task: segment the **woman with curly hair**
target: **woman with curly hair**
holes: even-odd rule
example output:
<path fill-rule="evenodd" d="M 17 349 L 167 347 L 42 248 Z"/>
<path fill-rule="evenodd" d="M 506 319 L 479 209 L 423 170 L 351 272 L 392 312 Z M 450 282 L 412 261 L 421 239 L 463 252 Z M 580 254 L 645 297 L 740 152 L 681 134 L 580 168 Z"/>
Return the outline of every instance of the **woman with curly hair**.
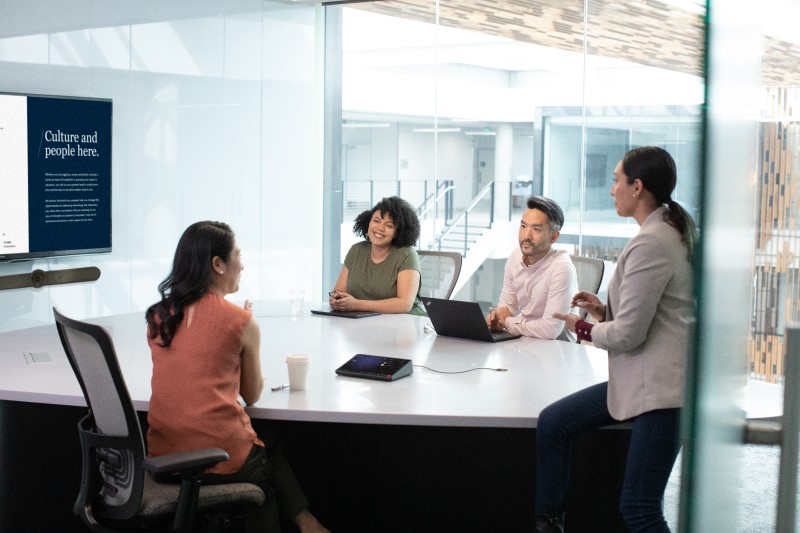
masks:
<path fill-rule="evenodd" d="M 420 278 L 420 261 L 414 246 L 420 234 L 420 224 L 415 211 L 407 201 L 395 196 L 383 199 L 370 210 L 365 211 L 356 217 L 353 230 L 356 235 L 365 239 L 352 246 L 346 256 L 342 270 L 328 301 L 332 309 L 343 311 L 372 311 L 382 313 L 408 313 L 420 315 L 425 314 L 419 298 Z"/>

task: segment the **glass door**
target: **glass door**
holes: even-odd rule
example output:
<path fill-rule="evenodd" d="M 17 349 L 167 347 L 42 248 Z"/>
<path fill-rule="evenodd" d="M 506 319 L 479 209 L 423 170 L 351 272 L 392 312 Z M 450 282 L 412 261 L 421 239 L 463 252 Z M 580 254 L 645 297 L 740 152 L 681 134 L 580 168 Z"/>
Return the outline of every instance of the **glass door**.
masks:
<path fill-rule="evenodd" d="M 759 3 L 726 0 L 708 3 L 706 68 L 707 80 L 705 155 L 701 221 L 702 243 L 697 265 L 698 322 L 691 378 L 688 386 L 681 483 L 680 531 L 796 531 L 797 451 L 796 398 L 789 402 L 782 420 L 784 385 L 788 399 L 796 382 L 789 374 L 800 352 L 788 347 L 794 334 L 787 326 L 797 321 L 800 290 L 798 283 L 798 155 L 800 151 L 799 66 L 796 31 L 787 25 L 797 17 L 800 3 L 774 0 Z M 745 431 L 764 418 L 781 420 L 784 432 Z M 748 490 L 748 479 L 757 479 L 762 491 Z M 767 443 L 765 452 L 747 441 Z"/>

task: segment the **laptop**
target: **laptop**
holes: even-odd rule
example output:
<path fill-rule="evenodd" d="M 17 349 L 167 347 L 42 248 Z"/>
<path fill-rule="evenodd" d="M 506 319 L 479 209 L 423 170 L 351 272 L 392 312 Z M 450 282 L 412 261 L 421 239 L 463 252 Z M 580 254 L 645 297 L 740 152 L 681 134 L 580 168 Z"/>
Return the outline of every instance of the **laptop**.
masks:
<path fill-rule="evenodd" d="M 377 312 L 359 311 L 339 311 L 328 308 L 321 309 L 311 309 L 312 314 L 333 316 L 340 317 L 357 319 L 367 317 L 381 315 Z"/>
<path fill-rule="evenodd" d="M 520 338 L 521 334 L 513 334 L 507 331 L 497 332 L 491 331 L 481 308 L 478 303 L 453 300 L 448 300 L 429 297 L 422 297 L 423 304 L 437 335 L 488 342 L 497 342 Z"/>

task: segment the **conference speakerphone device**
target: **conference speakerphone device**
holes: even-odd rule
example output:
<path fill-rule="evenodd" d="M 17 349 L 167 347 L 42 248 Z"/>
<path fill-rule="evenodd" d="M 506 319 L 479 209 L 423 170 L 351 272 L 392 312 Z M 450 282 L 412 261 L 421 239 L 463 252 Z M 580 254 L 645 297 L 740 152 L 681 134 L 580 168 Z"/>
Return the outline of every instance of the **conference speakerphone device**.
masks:
<path fill-rule="evenodd" d="M 387 357 L 367 354 L 357 354 L 336 370 L 336 374 L 344 376 L 356 377 L 386 381 L 393 381 L 409 375 L 413 372 L 413 366 L 412 361 L 407 359 Z"/>

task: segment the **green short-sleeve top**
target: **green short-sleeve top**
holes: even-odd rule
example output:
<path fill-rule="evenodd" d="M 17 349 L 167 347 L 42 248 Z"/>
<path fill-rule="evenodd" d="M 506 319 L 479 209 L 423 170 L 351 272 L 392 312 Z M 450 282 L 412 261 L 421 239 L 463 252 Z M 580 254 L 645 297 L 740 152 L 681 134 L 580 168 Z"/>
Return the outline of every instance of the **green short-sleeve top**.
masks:
<path fill-rule="evenodd" d="M 345 257 L 344 265 L 348 270 L 347 292 L 357 299 L 370 300 L 381 300 L 397 296 L 397 279 L 398 273 L 404 270 L 413 270 L 420 271 L 420 264 L 419 257 L 415 249 L 410 247 L 392 248 L 386 259 L 380 263 L 374 263 L 371 258 L 371 243 L 367 241 L 362 241 L 352 246 Z M 420 315 L 426 315 L 421 303 L 418 290 L 413 306 L 409 314 Z"/>

